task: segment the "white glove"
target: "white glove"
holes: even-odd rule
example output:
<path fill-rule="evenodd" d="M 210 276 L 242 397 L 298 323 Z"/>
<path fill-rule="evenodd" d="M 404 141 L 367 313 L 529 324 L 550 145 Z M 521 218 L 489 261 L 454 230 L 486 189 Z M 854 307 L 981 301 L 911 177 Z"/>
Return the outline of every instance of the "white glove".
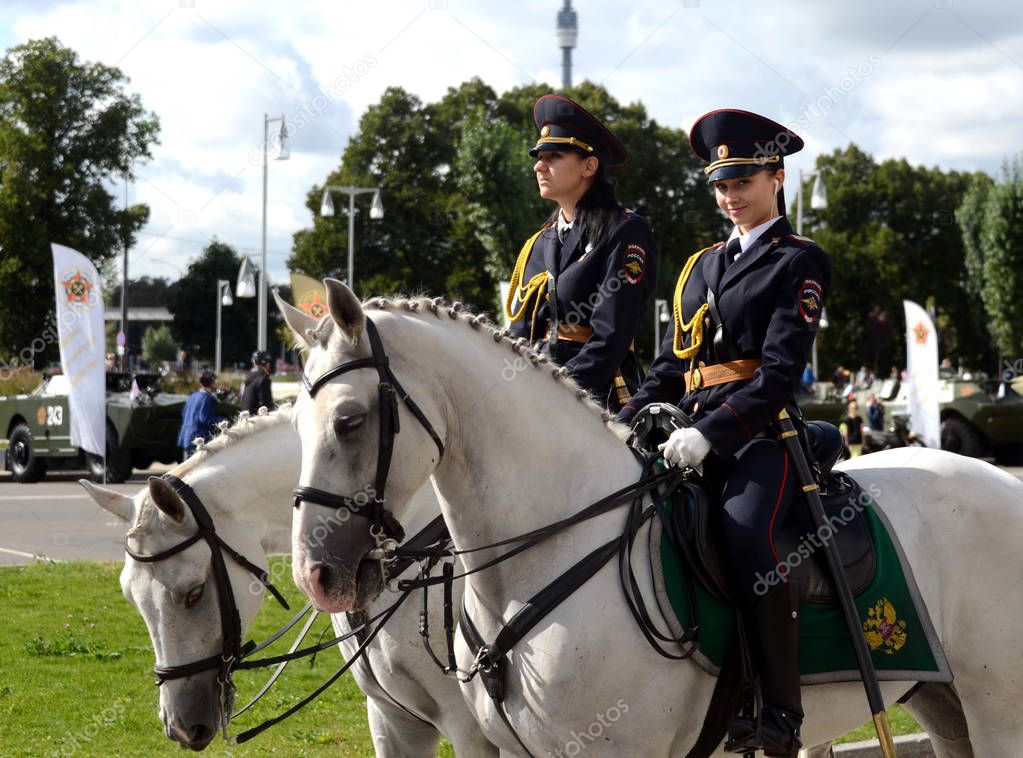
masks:
<path fill-rule="evenodd" d="M 659 449 L 663 454 L 665 460 L 668 464 L 684 468 L 688 467 L 697 468 L 711 449 L 711 445 L 701 432 L 694 428 L 689 427 L 675 430 L 666 442 L 660 445 Z"/>

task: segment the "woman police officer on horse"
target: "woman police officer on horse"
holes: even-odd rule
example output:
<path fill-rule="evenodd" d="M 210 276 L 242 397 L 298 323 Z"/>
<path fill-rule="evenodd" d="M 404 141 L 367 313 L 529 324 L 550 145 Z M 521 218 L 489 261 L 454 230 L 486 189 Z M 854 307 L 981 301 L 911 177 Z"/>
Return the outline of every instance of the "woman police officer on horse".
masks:
<path fill-rule="evenodd" d="M 513 334 L 525 339 L 566 369 L 572 377 L 612 412 L 617 412 L 638 388 L 644 375 L 631 347 L 656 279 L 656 249 L 648 221 L 620 206 L 606 169 L 626 163 L 628 153 L 615 136 L 596 118 L 570 99 L 552 94 L 541 97 L 532 110 L 540 137 L 530 152 L 541 197 L 559 204 L 543 227 L 525 243 L 514 266 L 505 311 Z"/>
<path fill-rule="evenodd" d="M 716 110 L 701 117 L 693 126 L 690 139 L 694 152 L 710 164 L 704 169 L 720 208 L 735 225 L 729 239 L 690 256 L 674 289 L 674 321 L 642 388 L 618 416 L 627 423 L 643 405 L 655 402 L 673 402 L 694 419 L 693 426 L 675 431 L 661 448 L 668 464 L 696 467 L 713 450 L 723 483 L 721 523 L 735 596 L 743 612 L 760 681 L 763 706 L 758 719 L 737 719 L 730 725 L 727 749 L 742 752 L 760 748 L 769 756 L 796 756 L 803 713 L 800 699 L 798 593 L 794 583 L 783 582 L 764 593 L 756 578 L 773 571 L 786 575 L 774 545 L 774 534 L 797 493 L 792 462 L 770 425 L 782 409 L 792 405 L 819 323 L 832 272 L 827 254 L 810 240 L 795 235 L 785 215 L 783 156 L 800 151 L 803 141 L 788 129 L 756 114 L 735 110 Z"/>

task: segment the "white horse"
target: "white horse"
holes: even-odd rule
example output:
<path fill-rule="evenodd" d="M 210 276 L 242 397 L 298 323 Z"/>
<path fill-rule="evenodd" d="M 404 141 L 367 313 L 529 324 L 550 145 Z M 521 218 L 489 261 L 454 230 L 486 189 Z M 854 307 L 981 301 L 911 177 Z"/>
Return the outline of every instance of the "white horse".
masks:
<path fill-rule="evenodd" d="M 289 407 L 263 416 L 243 417 L 172 472 L 192 487 L 213 518 L 216 531 L 226 543 L 265 571 L 267 554 L 287 552 L 290 543 L 292 486 L 300 470 L 300 442 L 290 423 Z M 368 667 L 362 660 L 351 671 L 366 696 L 369 725 L 377 756 L 435 756 L 442 733 L 450 740 L 459 756 L 497 756 L 463 701 L 456 681 L 446 676 L 428 659 L 417 634 L 419 598 L 409 598 L 367 649 Z M 219 612 L 209 549 L 202 541 L 178 554 L 156 563 L 140 563 L 127 556 L 121 578 L 123 592 L 145 618 L 159 666 L 186 664 L 220 652 L 222 641 Z M 132 525 L 126 538 L 134 553 L 155 554 L 194 534 L 197 528 L 187 507 L 165 480 L 153 478 L 134 498 L 80 480 L 99 506 Z M 214 738 L 222 715 L 215 670 L 167 681 L 160 688 L 160 711 L 166 735 L 183 746 L 200 751 Z M 244 632 L 262 603 L 263 586 L 230 558 L 225 557 Z M 438 515 L 439 507 L 429 486 L 410 503 L 409 534 L 413 534 Z M 441 631 L 441 592 L 431 591 L 431 627 Z M 386 592 L 367 607 L 370 616 L 388 607 L 396 597 Z M 346 613 L 331 617 L 338 636 L 352 630 Z M 360 644 L 355 638 L 340 644 L 347 660 Z"/>
<path fill-rule="evenodd" d="M 389 509 L 404 520 L 408 499 L 432 474 L 453 541 L 459 550 L 487 544 L 561 520 L 640 478 L 640 465 L 622 442 L 623 428 L 611 423 L 559 369 L 471 315 L 433 300 L 369 300 L 365 309 L 341 282 L 326 280 L 330 317 L 315 325 L 295 309 L 285 309 L 288 322 L 311 349 L 306 369 L 311 380 L 340 363 L 369 356 L 365 311 L 371 313 L 394 373 L 445 443 L 443 458 L 421 424 L 402 407 L 389 483 Z M 936 696 L 909 703 L 945 755 L 972 755 L 991 756 L 1018 755 L 1023 739 L 1023 559 L 1019 548 L 1023 525 L 1023 482 L 985 463 L 936 450 L 903 449 L 866 456 L 844 466 L 880 504 L 901 541 L 956 678 L 954 687 L 936 687 Z M 623 602 L 616 569 L 608 564 L 538 624 L 510 654 L 505 705 L 512 727 L 533 756 L 570 754 L 588 728 L 600 738 L 583 741 L 587 755 L 673 756 L 686 754 L 697 736 L 716 681 L 691 661 L 668 663 L 648 646 Z M 347 495 L 372 482 L 378 443 L 376 404 L 379 378 L 373 369 L 345 373 L 324 386 L 314 399 L 302 394 L 293 413 L 304 446 L 301 484 Z M 488 642 L 524 602 L 595 548 L 621 534 L 623 513 L 609 512 L 465 581 L 466 609 Z M 821 744 L 870 719 L 861 684 L 854 682 L 806 687 L 804 694 L 806 744 Z M 297 578 L 303 589 L 318 581 L 337 612 L 359 594 L 355 582 L 366 523 L 352 519 L 317 556 L 295 556 L 308 566 L 318 563 L 330 570 Z M 477 678 L 463 690 L 489 738 L 510 754 L 522 752 Z M 886 682 L 881 687 L 888 704 L 907 692 L 914 682 Z M 299 528 L 314 528 L 316 507 L 306 503 L 294 514 Z M 647 561 L 638 548 L 634 569 L 643 588 L 652 585 Z M 469 570 L 497 553 L 464 555 Z M 473 662 L 466 646 L 460 644 L 458 665 L 467 670 Z M 361 423 L 337 425 L 338 409 Z M 647 545 L 645 528 L 635 544 Z M 955 707 L 957 691 L 966 717 Z"/>

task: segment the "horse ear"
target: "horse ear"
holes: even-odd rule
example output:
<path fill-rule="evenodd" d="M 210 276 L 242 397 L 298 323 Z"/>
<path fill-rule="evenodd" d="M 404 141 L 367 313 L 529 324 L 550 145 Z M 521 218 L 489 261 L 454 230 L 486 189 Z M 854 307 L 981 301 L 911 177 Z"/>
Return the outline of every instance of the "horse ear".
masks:
<path fill-rule="evenodd" d="M 358 343 L 365 328 L 365 315 L 360 302 L 351 289 L 339 280 L 328 278 L 323 281 L 326 289 L 328 311 L 332 319 L 353 345 Z"/>
<path fill-rule="evenodd" d="M 132 498 L 119 492 L 99 486 L 86 479 L 80 479 L 79 482 L 96 503 L 98 506 L 122 520 L 131 523 L 134 517 L 134 502 Z"/>
<path fill-rule="evenodd" d="M 318 321 L 308 314 L 286 302 L 275 289 L 273 295 L 278 307 L 299 343 L 308 348 L 311 347 L 308 334 L 315 331 Z"/>
<path fill-rule="evenodd" d="M 187 509 L 185 504 L 178 494 L 167 481 L 158 477 L 149 477 L 148 482 L 150 497 L 156 507 L 173 521 L 179 524 L 183 522 Z"/>

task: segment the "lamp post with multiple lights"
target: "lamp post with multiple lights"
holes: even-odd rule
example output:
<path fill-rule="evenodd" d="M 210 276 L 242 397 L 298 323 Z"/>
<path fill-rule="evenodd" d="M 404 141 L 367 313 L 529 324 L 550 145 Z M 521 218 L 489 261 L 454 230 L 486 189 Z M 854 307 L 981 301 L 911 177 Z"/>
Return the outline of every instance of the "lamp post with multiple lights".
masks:
<path fill-rule="evenodd" d="M 370 219 L 383 219 L 384 211 L 380 196 L 380 188 L 376 187 L 370 188 L 347 186 L 327 185 L 324 189 L 320 212 L 322 217 L 332 217 L 336 213 L 331 195 L 334 192 L 348 195 L 349 200 L 348 215 L 348 248 L 347 281 L 348 286 L 354 290 L 354 238 L 355 196 L 362 194 L 373 194 L 370 212 Z"/>
<path fill-rule="evenodd" d="M 221 374 L 222 358 L 222 306 L 231 306 L 233 302 L 229 280 L 218 279 L 217 284 L 216 321 L 215 358 L 214 367 L 214 371 L 217 376 Z"/>
<path fill-rule="evenodd" d="M 267 205 L 269 128 L 271 123 L 280 122 L 280 128 L 275 137 L 275 160 L 286 160 L 291 157 L 287 145 L 287 130 L 284 115 L 272 117 L 264 113 L 264 132 L 262 146 L 262 215 L 261 260 L 259 275 L 257 318 L 258 323 L 257 350 L 267 350 L 267 303 L 268 297 L 267 270 Z"/>

